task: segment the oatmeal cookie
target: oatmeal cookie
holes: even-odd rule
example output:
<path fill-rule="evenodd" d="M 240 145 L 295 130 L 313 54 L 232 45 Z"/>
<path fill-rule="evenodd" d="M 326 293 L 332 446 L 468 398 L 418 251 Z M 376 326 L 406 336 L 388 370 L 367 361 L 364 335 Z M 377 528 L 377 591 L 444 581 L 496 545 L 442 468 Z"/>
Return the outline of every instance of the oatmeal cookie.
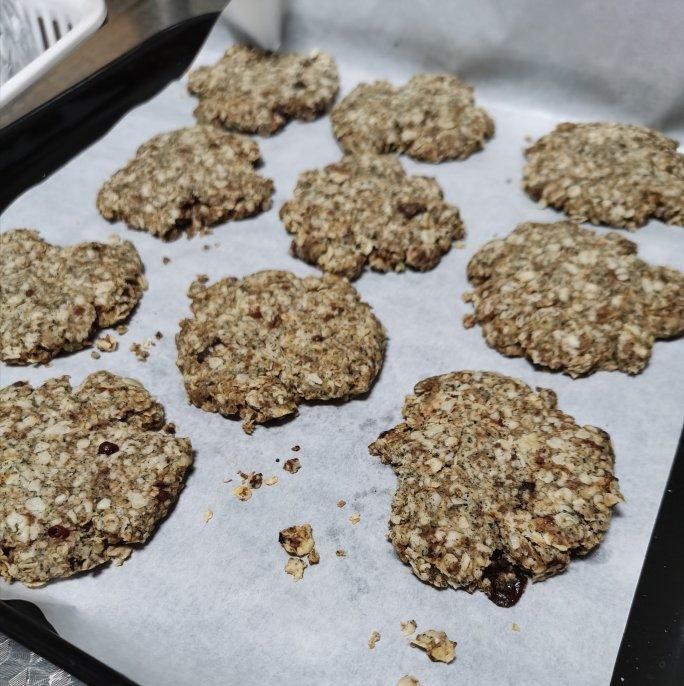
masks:
<path fill-rule="evenodd" d="M 97 197 L 97 208 L 108 221 L 122 219 L 130 228 L 143 230 L 163 239 L 175 239 L 186 226 L 190 235 L 227 220 L 234 220 L 256 215 L 270 208 L 274 189 L 273 182 L 255 172 L 254 168 L 260 160 L 258 144 L 247 137 L 222 131 L 209 125 L 196 125 L 155 136 L 137 149 L 135 157 L 104 184 Z"/>
<path fill-rule="evenodd" d="M 280 214 L 287 230 L 294 236 L 291 247 L 294 255 L 329 272 L 353 279 L 360 275 L 366 263 L 377 272 L 401 271 L 407 266 L 422 271 L 435 267 L 454 241 L 464 237 L 464 228 L 457 208 L 444 202 L 442 190 L 434 178 L 407 175 L 396 156 L 364 153 L 358 156 L 345 156 L 341 162 L 301 174 L 294 192 L 294 198 L 282 206 Z"/>
<path fill-rule="evenodd" d="M 139 255 L 129 241 L 106 244 L 91 242 L 62 247 L 49 244 L 35 230 L 15 229 L 0 235 L 0 311 L 0 359 L 11 364 L 45 363 L 62 352 L 72 352 L 86 347 L 97 329 L 111 326 L 127 318 L 139 301 L 147 285 Z"/>
<path fill-rule="evenodd" d="M 192 461 L 190 441 L 162 431 L 165 412 L 139 382 L 103 371 L 89 375 L 79 387 L 72 389 L 68 376 L 50 379 L 37 389 L 22 381 L 0 390 L 0 575 L 8 581 L 19 580 L 32 587 L 94 568 L 111 560 L 119 564 L 127 558 L 133 545 L 145 542 L 174 503 L 182 487 L 184 474 Z"/>
<path fill-rule="evenodd" d="M 356 291 L 346 280 L 330 275 L 300 278 L 286 271 L 262 271 L 241 279 L 226 278 L 208 287 L 196 280 L 190 287 L 192 317 L 182 321 L 177 335 L 178 361 L 190 402 L 203 410 L 241 416 L 245 432 L 252 433 L 255 424 L 295 414 L 300 401 L 344 399 L 363 394 L 369 390 L 382 365 L 386 336 L 383 327 Z"/>
<path fill-rule="evenodd" d="M 549 224 L 522 223 L 507 238 L 490 241 L 476 253 L 468 265 L 468 278 L 476 289 L 463 297 L 474 304 L 474 315 L 467 315 L 464 322 L 467 327 L 480 323 L 488 345 L 508 356 L 525 356 L 536 364 L 577 377 L 601 370 L 617 370 L 633 374 L 643 371 L 649 361 L 654 340 L 674 337 L 684 332 L 684 274 L 672 268 L 650 265 L 638 258 L 636 244 L 614 233 L 601 235 L 566 221 Z"/>
<path fill-rule="evenodd" d="M 667 223 L 684 226 L 684 155 L 677 152 L 678 142 L 646 127 L 616 123 L 562 123 L 525 151 L 527 162 L 523 174 L 523 187 L 529 195 L 543 206 L 550 206 L 563 211 L 578 222 L 586 221 L 621 228 L 633 229 L 645 225 L 652 216 Z"/>
<path fill-rule="evenodd" d="M 482 590 L 496 604 L 507 607 L 517 603 L 529 576 L 537 582 L 566 569 L 573 554 L 586 554 L 600 542 L 608 528 L 613 506 L 623 500 L 613 473 L 614 457 L 609 435 L 594 426 L 578 426 L 573 418 L 557 409 L 555 393 L 544 388 L 534 391 L 521 381 L 495 373 L 462 371 L 429 378 L 418 383 L 403 406 L 404 422 L 382 433 L 368 450 L 394 469 L 399 479 L 392 506 L 389 537 L 402 561 L 410 565 L 415 576 L 435 586 Z"/>
<path fill-rule="evenodd" d="M 338 71 L 332 56 L 316 50 L 307 56 L 295 53 L 275 53 L 241 45 L 237 45 L 230 48 L 213 67 L 201 67 L 190 72 L 188 79 L 188 90 L 199 97 L 200 101 L 194 113 L 198 121 L 220 125 L 232 130 L 269 136 L 280 130 L 291 119 L 311 121 L 326 111 L 335 98 L 339 87 Z"/>
<path fill-rule="evenodd" d="M 386 81 L 378 81 L 371 84 L 360 84 L 333 109 L 331 116 L 333 132 L 345 153 L 373 152 L 377 153 L 400 152 L 416 159 L 433 163 L 455 159 L 461 160 L 482 149 L 486 140 L 494 134 L 494 122 L 484 110 L 475 106 L 472 87 L 460 82 L 456 76 L 444 74 L 415 75 L 405 86 L 395 87 Z"/>

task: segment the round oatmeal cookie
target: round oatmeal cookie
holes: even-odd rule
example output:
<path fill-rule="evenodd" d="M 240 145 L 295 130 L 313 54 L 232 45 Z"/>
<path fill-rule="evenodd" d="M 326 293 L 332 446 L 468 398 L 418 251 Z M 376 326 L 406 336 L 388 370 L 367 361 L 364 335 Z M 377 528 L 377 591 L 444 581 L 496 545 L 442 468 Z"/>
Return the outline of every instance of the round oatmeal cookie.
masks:
<path fill-rule="evenodd" d="M 616 123 L 562 123 L 525 151 L 527 162 L 523 174 L 523 187 L 529 195 L 543 206 L 550 206 L 563 211 L 578 222 L 585 221 L 621 228 L 633 229 L 645 225 L 652 216 L 670 224 L 684 226 L 684 155 L 677 152 L 678 142 L 646 127 Z"/>
<path fill-rule="evenodd" d="M 190 288 L 192 317 L 182 321 L 176 339 L 178 354 L 177 363 L 182 373 L 190 402 L 203 410 L 241 416 L 245 432 L 252 433 L 255 424 L 295 414 L 300 401 L 343 400 L 366 393 L 379 372 L 383 362 L 386 334 L 381 324 L 348 281 L 332 275 L 300 278 L 286 271 L 262 271 L 241 279 L 226 278 L 210 286 L 195 281 Z"/>
<path fill-rule="evenodd" d="M 311 121 L 326 111 L 335 98 L 339 87 L 338 71 L 332 56 L 316 50 L 308 55 L 293 53 L 275 53 L 237 44 L 230 48 L 213 67 L 201 67 L 190 72 L 188 79 L 188 90 L 199 97 L 200 101 L 194 113 L 198 121 L 220 125 L 232 130 L 269 136 L 280 130 L 291 119 Z"/>
<path fill-rule="evenodd" d="M 613 506 L 623 500 L 613 471 L 614 457 L 609 434 L 593 426 L 581 426 L 556 407 L 556 396 L 550 389 L 533 390 L 520 380 L 491 372 L 460 371 L 429 378 L 417 384 L 401 410 L 406 421 L 381 434 L 368 450 L 394 469 L 398 478 L 389 524 L 389 537 L 400 559 L 409 564 L 417 577 L 435 586 L 481 590 L 495 603 L 508 608 L 523 594 L 528 576 L 537 582 L 565 570 L 574 554 L 588 554 L 602 539 L 609 526 Z"/>
<path fill-rule="evenodd" d="M 46 243 L 35 230 L 14 229 L 0 235 L 0 311 L 0 359 L 11 364 L 46 363 L 60 353 L 75 351 L 87 347 L 96 329 L 111 326 L 126 319 L 140 300 L 147 285 L 139 255 L 131 242 L 119 241 L 106 244 L 91 242 L 62 247 Z"/>
<path fill-rule="evenodd" d="M 18 580 L 29 586 L 40 586 L 48 581 L 90 570 L 111 560 L 120 565 L 130 554 L 133 545 L 145 542 L 175 501 L 183 485 L 183 477 L 192 460 L 190 440 L 163 432 L 164 411 L 139 382 L 102 371 L 89 375 L 79 387 L 72 389 L 68 376 L 50 379 L 37 389 L 22 381 L 0 389 L 0 576 L 9 581 Z"/>
<path fill-rule="evenodd" d="M 615 233 L 601 235 L 566 221 L 548 224 L 522 223 L 507 237 L 486 243 L 474 256 L 468 266 L 468 278 L 475 288 L 474 292 L 465 294 L 464 301 L 473 303 L 475 311 L 463 320 L 467 328 L 480 323 L 488 345 L 508 356 L 525 356 L 536 364 L 577 377 L 601 370 L 639 374 L 648 364 L 655 339 L 668 339 L 684 333 L 684 274 L 672 268 L 651 266 L 636 256 L 638 246 Z"/>
<path fill-rule="evenodd" d="M 130 228 L 143 230 L 163 239 L 174 239 L 187 226 L 190 237 L 211 225 L 256 215 L 269 209 L 274 191 L 273 182 L 255 172 L 254 167 L 261 161 L 258 144 L 247 137 L 222 131 L 209 125 L 195 125 L 155 136 L 137 149 L 135 157 L 104 184 L 97 197 L 97 208 L 106 220 L 124 220 Z"/>
<path fill-rule="evenodd" d="M 454 241 L 464 236 L 464 228 L 457 208 L 444 202 L 442 190 L 434 178 L 407 175 L 398 159 L 390 155 L 362 154 L 344 157 L 341 162 L 301 174 L 294 192 L 294 198 L 282 206 L 280 214 L 287 230 L 294 235 L 291 250 L 294 255 L 329 272 L 353 279 L 360 275 L 366 263 L 377 272 L 401 271 L 407 266 L 422 271 L 435 267 Z"/>
<path fill-rule="evenodd" d="M 360 84 L 333 109 L 331 116 L 333 132 L 345 153 L 373 152 L 378 153 L 400 152 L 419 160 L 435 163 L 455 159 L 461 160 L 482 149 L 486 140 L 494 134 L 494 122 L 484 110 L 474 106 L 473 87 L 460 82 L 456 76 L 444 74 L 415 75 L 405 86 L 395 87 L 386 81 L 377 81 L 371 84 Z"/>

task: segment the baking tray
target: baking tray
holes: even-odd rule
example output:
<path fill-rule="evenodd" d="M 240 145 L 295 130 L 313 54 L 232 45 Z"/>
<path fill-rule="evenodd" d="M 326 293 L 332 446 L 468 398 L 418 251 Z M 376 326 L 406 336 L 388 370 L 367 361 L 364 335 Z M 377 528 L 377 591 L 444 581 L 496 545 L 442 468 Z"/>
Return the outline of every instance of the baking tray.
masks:
<path fill-rule="evenodd" d="M 0 132 L 1 166 L 3 182 L 0 186 L 0 208 L 4 209 L 13 199 L 84 149 L 111 127 L 125 112 L 151 96 L 184 71 L 217 16 L 205 15 L 167 29 L 80 84 Z M 680 684 L 684 675 L 684 585 L 681 581 L 684 568 L 684 544 L 680 524 L 684 519 L 684 432 L 681 437 L 647 552 L 613 672 L 612 684 Z M 46 625 L 3 600 L 0 604 L 0 630 L 88 684 L 128 684 L 132 682 L 62 639 Z"/>

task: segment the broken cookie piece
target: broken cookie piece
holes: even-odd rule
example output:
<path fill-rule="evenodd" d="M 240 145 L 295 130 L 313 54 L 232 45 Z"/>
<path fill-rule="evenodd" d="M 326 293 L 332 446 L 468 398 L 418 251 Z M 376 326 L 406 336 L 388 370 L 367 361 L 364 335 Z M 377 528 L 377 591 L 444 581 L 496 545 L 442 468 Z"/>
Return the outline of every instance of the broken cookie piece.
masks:
<path fill-rule="evenodd" d="M 632 229 L 643 226 L 652 217 L 684 227 L 684 154 L 677 152 L 679 143 L 652 129 L 628 124 L 603 123 L 562 123 L 526 150 L 527 163 L 523 172 L 523 187 L 531 197 L 542 205 L 560 209 L 578 222 L 588 221 L 620 228 Z"/>
<path fill-rule="evenodd" d="M 536 364 L 577 377 L 601 370 L 639 374 L 648 364 L 655 339 L 670 339 L 684 332 L 684 274 L 672 268 L 650 265 L 637 257 L 637 245 L 616 233 L 598 234 L 567 221 L 548 224 L 522 223 L 506 238 L 490 241 L 475 254 L 468 266 L 468 277 L 476 290 L 465 297 L 476 309 L 464 322 L 467 327 L 479 322 L 488 345 L 507 356 L 525 356 Z"/>
<path fill-rule="evenodd" d="M 349 399 L 368 391 L 380 370 L 384 356 L 386 333 L 370 308 L 346 280 L 330 275 L 300 278 L 286 271 L 263 271 L 241 279 L 226 278 L 208 287 L 196 281 L 189 289 L 193 317 L 182 321 L 176 339 L 178 351 L 177 363 L 182 373 L 190 402 L 206 411 L 219 412 L 225 416 L 240 415 L 245 432 L 252 433 L 254 425 L 297 413 L 298 404 L 305 400 Z"/>
<path fill-rule="evenodd" d="M 87 347 L 96 329 L 112 326 L 127 318 L 140 300 L 147 285 L 139 255 L 131 242 L 118 240 L 107 244 L 90 242 L 63 247 L 50 244 L 41 239 L 38 231 L 14 229 L 0 235 L 0 311 L 0 359 L 11 364 L 46 363 L 61 352 L 72 352 Z"/>
<path fill-rule="evenodd" d="M 112 560 L 119 564 L 130 554 L 131 546 L 145 542 L 176 501 L 192 458 L 190 441 L 164 432 L 164 410 L 139 382 L 103 371 L 89 375 L 79 387 L 71 388 L 68 376 L 50 379 L 37 389 L 22 381 L 0 390 L 0 517 L 0 575 L 8 581 L 18 580 L 29 586 L 41 585 L 49 581 L 86 571 Z"/>
<path fill-rule="evenodd" d="M 405 153 L 416 159 L 431 162 L 466 158 L 481 149 L 494 132 L 494 122 L 484 110 L 475 106 L 472 87 L 459 81 L 456 76 L 444 74 L 426 74 L 415 76 L 403 87 L 395 87 L 386 81 L 377 81 L 371 84 L 360 84 L 335 107 L 331 114 L 333 132 L 344 152 L 356 154 L 365 152 L 382 153 L 396 152 Z"/>
<path fill-rule="evenodd" d="M 411 641 L 411 645 L 416 647 L 426 652 L 431 661 L 436 662 L 451 663 L 455 658 L 455 652 L 456 642 L 451 642 L 444 631 L 429 630 L 418 635 L 415 639 Z"/>
<path fill-rule="evenodd" d="M 299 458 L 290 458 L 284 462 L 283 466 L 283 470 L 291 474 L 297 473 L 301 468 L 301 464 Z"/>
<path fill-rule="evenodd" d="M 292 199 L 281 207 L 280 216 L 288 232 L 292 234 L 291 252 L 297 257 L 326 271 L 353 279 L 358 277 L 366 265 L 378 272 L 402 271 L 407 267 L 421 271 L 432 270 L 451 247 L 452 242 L 463 237 L 464 227 L 457 208 L 444 202 L 442 190 L 434 178 L 407 175 L 396 156 L 365 153 L 357 156 L 347 156 L 337 163 L 301 174 Z"/>
<path fill-rule="evenodd" d="M 257 143 L 244 136 L 225 132 L 209 125 L 195 125 L 155 136 L 137 149 L 135 157 L 104 184 L 97 197 L 97 208 L 106 220 L 124 220 L 130 228 L 146 231 L 165 240 L 176 238 L 186 227 L 190 236 L 214 224 L 252 216 L 269 209 L 274 191 L 273 182 L 253 170 L 261 158 Z"/>
<path fill-rule="evenodd" d="M 415 386 L 413 395 L 407 397 L 402 412 L 406 421 L 383 433 L 369 448 L 371 453 L 393 467 L 398 479 L 389 525 L 389 537 L 400 559 L 411 566 L 414 575 L 434 586 L 481 590 L 494 602 L 507 607 L 516 603 L 525 588 L 527 576 L 538 582 L 565 570 L 574 554 L 584 555 L 599 544 L 609 527 L 613 507 L 623 500 L 613 471 L 614 457 L 609 435 L 594 426 L 581 426 L 557 408 L 555 393 L 544 388 L 534 391 L 521 381 L 497 373 L 461 371 L 426 379 Z"/>
<path fill-rule="evenodd" d="M 280 130 L 291 119 L 310 121 L 322 114 L 334 100 L 339 87 L 338 71 L 332 57 L 326 53 L 318 51 L 305 55 L 294 53 L 276 53 L 242 45 L 235 45 L 229 49 L 214 66 L 196 68 L 188 75 L 188 91 L 201 99 L 194 113 L 198 121 L 219 125 L 232 130 L 269 136 Z"/>
<path fill-rule="evenodd" d="M 311 526 L 307 524 L 301 525 L 294 525 L 280 531 L 279 536 L 279 542 L 288 554 L 300 557 L 307 555 L 314 550 L 315 543 L 313 537 Z"/>
<path fill-rule="evenodd" d="M 287 561 L 285 567 L 285 572 L 293 577 L 294 581 L 298 581 L 303 578 L 304 572 L 307 566 L 305 562 L 301 559 L 297 557 L 290 557 Z"/>

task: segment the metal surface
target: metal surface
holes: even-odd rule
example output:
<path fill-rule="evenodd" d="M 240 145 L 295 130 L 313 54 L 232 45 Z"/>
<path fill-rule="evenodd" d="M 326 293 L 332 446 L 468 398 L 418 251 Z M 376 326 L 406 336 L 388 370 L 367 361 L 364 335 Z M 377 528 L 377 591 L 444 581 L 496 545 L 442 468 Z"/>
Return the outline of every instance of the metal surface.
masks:
<path fill-rule="evenodd" d="M 192 17 L 220 10 L 228 4 L 228 0 L 107 0 L 108 18 L 106 23 L 76 50 L 59 63 L 39 80 L 0 112 L 0 128 L 3 128 L 88 77 L 161 30 Z"/>

